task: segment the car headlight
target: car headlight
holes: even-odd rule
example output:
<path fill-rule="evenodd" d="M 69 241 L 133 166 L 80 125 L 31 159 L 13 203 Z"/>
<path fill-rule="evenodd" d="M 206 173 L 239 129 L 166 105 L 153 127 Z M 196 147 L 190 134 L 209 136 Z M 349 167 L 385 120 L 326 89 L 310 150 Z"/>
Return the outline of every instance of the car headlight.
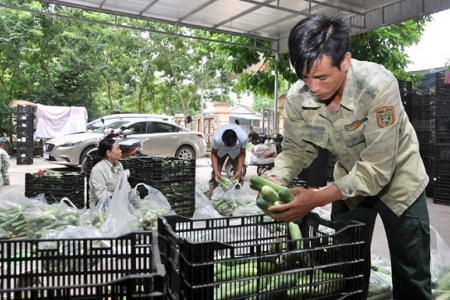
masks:
<path fill-rule="evenodd" d="M 70 142 L 60 145 L 60 147 L 72 147 L 77 145 L 82 142 L 80 141 L 76 142 Z"/>

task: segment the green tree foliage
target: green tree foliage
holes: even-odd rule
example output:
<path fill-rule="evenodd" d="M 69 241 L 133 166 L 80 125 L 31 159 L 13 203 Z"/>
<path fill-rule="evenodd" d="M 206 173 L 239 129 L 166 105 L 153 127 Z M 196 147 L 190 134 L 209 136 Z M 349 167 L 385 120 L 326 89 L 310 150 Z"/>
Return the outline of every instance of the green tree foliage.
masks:
<path fill-rule="evenodd" d="M 408 47 L 419 42 L 424 30 L 425 24 L 431 20 L 431 16 L 427 16 L 417 19 L 408 21 L 356 35 L 351 37 L 351 48 L 352 56 L 357 59 L 371 61 L 385 65 L 398 79 L 417 81 L 417 75 L 408 73 L 404 71 L 410 61 L 404 50 Z M 229 45 L 225 47 L 217 47 L 216 51 L 222 51 L 236 59 L 231 60 L 230 70 L 239 74 L 234 89 L 236 92 L 251 91 L 256 95 L 254 109 L 259 110 L 261 105 L 268 108 L 273 108 L 274 86 L 274 71 L 278 69 L 279 75 L 279 89 L 278 94 L 280 95 L 287 90 L 288 86 L 297 80 L 296 74 L 290 69 L 288 54 L 280 54 L 277 60 L 270 52 L 258 52 L 257 55 L 253 49 L 238 47 Z M 252 65 L 255 65 L 262 62 L 263 67 L 255 69 L 249 70 Z M 254 41 L 249 39 L 241 41 L 250 47 Z"/>
<path fill-rule="evenodd" d="M 412 80 L 411 75 L 405 69 L 411 61 L 409 60 L 408 56 L 405 52 L 405 49 L 419 42 L 423 33 L 426 23 L 433 19 L 429 16 L 425 16 L 420 18 L 381 28 L 358 35 L 352 36 L 350 47 L 352 53 L 352 57 L 357 59 L 370 61 L 384 65 L 388 69 L 399 79 L 408 80 Z"/>
<path fill-rule="evenodd" d="M 251 92 L 256 95 L 254 108 L 259 111 L 264 107 L 273 108 L 275 71 L 279 74 L 278 95 L 284 94 L 296 79 L 296 75 L 291 71 L 287 54 L 274 55 L 271 51 L 263 51 L 259 49 L 270 49 L 270 43 L 266 41 L 189 29 L 137 19 L 109 15 L 51 4 L 40 1 L 12 1 L 8 4 L 22 6 L 27 10 L 13 10 L 0 8 L 0 110 L 5 111 L 11 101 L 21 99 L 48 105 L 67 106 L 85 106 L 88 110 L 90 120 L 111 111 L 126 111 L 191 115 L 200 112 L 200 100 L 202 91 L 205 102 L 221 101 L 231 103 L 230 92 L 243 93 Z M 352 37 L 352 51 L 355 58 L 369 60 L 384 64 L 401 79 L 408 79 L 408 75 L 403 71 L 409 60 L 402 50 L 419 41 L 425 24 L 430 19 L 425 17 Z M 50 12 L 72 17 L 66 18 L 57 18 L 50 15 L 29 12 L 30 10 Z M 11 127 L 0 125 L 0 133 L 12 131 Z M 206 42 L 209 36 L 224 43 Z M 178 35 L 188 35 L 193 38 L 183 38 Z M 231 45 L 231 41 L 242 46 Z"/>

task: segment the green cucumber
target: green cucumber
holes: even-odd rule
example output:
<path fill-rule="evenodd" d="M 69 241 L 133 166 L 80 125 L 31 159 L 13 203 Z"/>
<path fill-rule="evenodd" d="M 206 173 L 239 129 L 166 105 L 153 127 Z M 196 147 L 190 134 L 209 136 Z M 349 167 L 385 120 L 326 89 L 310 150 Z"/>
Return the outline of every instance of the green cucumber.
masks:
<path fill-rule="evenodd" d="M 226 294 L 226 298 L 224 299 L 233 299 L 237 297 L 240 297 L 257 293 L 260 289 L 264 288 L 267 284 L 267 279 L 265 278 L 261 278 L 257 279 L 253 279 L 251 280 L 246 284 L 234 289 L 229 290 Z"/>
<path fill-rule="evenodd" d="M 281 200 L 280 199 L 278 193 L 271 187 L 267 185 L 266 185 L 261 188 L 260 196 L 272 205 L 276 202 Z"/>
<path fill-rule="evenodd" d="M 290 192 L 288 188 L 284 187 L 283 188 L 282 187 L 278 193 L 279 197 L 279 198 L 282 202 L 287 203 L 291 201 L 295 198 L 295 195 Z"/>
<path fill-rule="evenodd" d="M 268 180 L 260 176 L 254 175 L 250 177 L 250 184 L 255 188 L 259 190 L 261 190 L 263 186 L 270 186 L 275 192 L 279 193 L 280 190 L 285 187 L 274 182 Z"/>
<path fill-rule="evenodd" d="M 282 275 L 277 275 L 270 278 L 270 282 L 266 286 L 265 288 L 259 291 L 259 295 L 247 298 L 247 300 L 267 300 L 278 299 L 278 297 L 285 295 L 286 292 L 283 290 L 295 286 L 297 283 L 297 278 L 295 274 L 280 274 Z"/>
<path fill-rule="evenodd" d="M 269 207 L 273 205 L 273 204 L 261 197 L 258 197 L 256 201 L 256 205 L 267 214 L 270 214 L 270 211 L 268 209 Z"/>
<path fill-rule="evenodd" d="M 258 273 L 258 269 L 250 265 L 241 265 L 239 266 L 232 268 L 234 269 L 224 271 L 216 276 L 218 282 L 219 281 L 223 281 L 241 278 L 256 276 Z"/>

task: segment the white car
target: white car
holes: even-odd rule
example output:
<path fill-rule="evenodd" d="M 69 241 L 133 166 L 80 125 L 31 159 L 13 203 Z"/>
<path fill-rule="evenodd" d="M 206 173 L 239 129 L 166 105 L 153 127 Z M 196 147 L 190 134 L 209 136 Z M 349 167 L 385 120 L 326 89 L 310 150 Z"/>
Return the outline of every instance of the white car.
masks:
<path fill-rule="evenodd" d="M 146 155 L 156 157 L 176 157 L 182 159 L 194 159 L 203 157 L 206 153 L 206 144 L 203 134 L 199 132 L 189 130 L 171 122 L 158 119 L 148 118 L 144 119 L 136 119 L 132 121 L 123 120 L 114 122 L 107 126 L 124 135 L 124 139 L 140 139 L 144 141 L 140 152 Z M 44 144 L 44 159 L 52 163 L 69 166 L 77 166 L 81 164 L 89 151 L 94 148 L 96 143 L 104 133 L 92 132 L 72 134 L 48 140 Z"/>
<path fill-rule="evenodd" d="M 174 116 L 162 115 L 149 114 L 129 113 L 123 113 L 121 114 L 112 114 L 104 116 L 87 123 L 86 130 L 90 132 L 97 132 L 102 130 L 106 125 L 106 127 L 114 122 L 119 121 L 132 121 L 132 120 L 148 118 L 154 119 L 158 119 L 174 123 Z"/>

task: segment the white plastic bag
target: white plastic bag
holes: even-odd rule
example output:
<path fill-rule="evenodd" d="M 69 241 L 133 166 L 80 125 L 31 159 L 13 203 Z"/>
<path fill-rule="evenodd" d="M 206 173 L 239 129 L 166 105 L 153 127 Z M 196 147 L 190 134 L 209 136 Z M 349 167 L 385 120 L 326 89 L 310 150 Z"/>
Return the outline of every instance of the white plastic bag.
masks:
<path fill-rule="evenodd" d="M 127 180 L 127 176 L 121 176 L 122 184 L 118 184 L 114 192 L 109 205 L 106 210 L 106 221 L 101 225 L 99 229 L 104 233 L 106 237 L 117 237 L 129 233 L 134 232 L 138 230 L 138 220 L 135 216 L 130 213 L 128 209 L 129 203 L 129 191 L 128 186 L 125 181 Z"/>
<path fill-rule="evenodd" d="M 432 279 L 432 283 L 438 282 L 445 274 L 450 273 L 450 250 L 444 239 L 441 236 L 434 227 L 430 225 L 431 231 L 435 233 L 435 241 L 436 247 L 431 249 L 431 258 L 430 267 Z"/>

